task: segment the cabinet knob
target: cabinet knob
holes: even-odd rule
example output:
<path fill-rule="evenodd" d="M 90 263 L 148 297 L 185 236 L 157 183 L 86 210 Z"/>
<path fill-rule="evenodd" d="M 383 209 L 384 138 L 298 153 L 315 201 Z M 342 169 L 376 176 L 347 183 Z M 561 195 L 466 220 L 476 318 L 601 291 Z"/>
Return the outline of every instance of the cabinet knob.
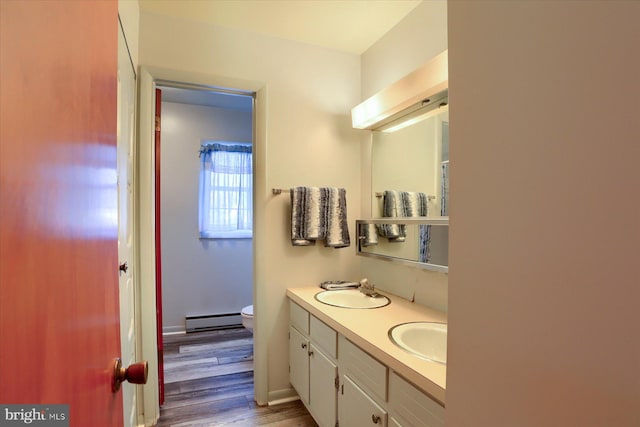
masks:
<path fill-rule="evenodd" d="M 309 356 L 313 356 L 314 354 L 314 352 L 313 351 L 309 351 L 308 354 Z"/>
<path fill-rule="evenodd" d="M 303 348 L 303 349 L 307 347 L 307 344 L 305 343 L 301 343 L 301 348 Z"/>
<path fill-rule="evenodd" d="M 382 419 L 378 416 L 374 414 L 372 416 L 372 421 L 374 424 L 378 424 L 381 420 Z"/>

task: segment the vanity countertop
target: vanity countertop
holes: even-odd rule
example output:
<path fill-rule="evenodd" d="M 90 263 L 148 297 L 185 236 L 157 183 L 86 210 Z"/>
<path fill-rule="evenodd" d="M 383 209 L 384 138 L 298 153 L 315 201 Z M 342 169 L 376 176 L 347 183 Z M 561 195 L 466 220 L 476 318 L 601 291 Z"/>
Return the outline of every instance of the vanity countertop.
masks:
<path fill-rule="evenodd" d="M 323 290 L 316 287 L 306 287 L 302 288 L 288 288 L 287 296 L 306 310 L 397 373 L 411 382 L 444 406 L 446 385 L 446 366 L 416 357 L 393 344 L 388 336 L 389 328 L 401 323 L 421 321 L 447 323 L 447 317 L 445 313 L 416 304 L 394 295 L 380 292 L 391 300 L 390 304 L 384 307 L 372 309 L 355 309 L 330 306 L 317 301 L 313 296 Z"/>

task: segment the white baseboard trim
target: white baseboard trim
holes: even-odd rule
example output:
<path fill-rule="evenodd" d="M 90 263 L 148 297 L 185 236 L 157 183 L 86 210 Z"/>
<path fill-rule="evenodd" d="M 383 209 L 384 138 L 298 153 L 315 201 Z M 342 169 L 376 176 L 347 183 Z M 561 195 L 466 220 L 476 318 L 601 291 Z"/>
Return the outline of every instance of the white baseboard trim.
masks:
<path fill-rule="evenodd" d="M 290 389 L 285 389 L 273 391 L 268 392 L 268 406 L 271 406 L 285 403 L 297 400 L 301 399 L 300 398 L 296 391 L 292 388 L 288 388 Z"/>
<path fill-rule="evenodd" d="M 163 326 L 162 331 L 163 335 L 180 334 L 180 333 L 185 334 L 186 330 L 184 325 L 178 325 L 176 326 Z"/>

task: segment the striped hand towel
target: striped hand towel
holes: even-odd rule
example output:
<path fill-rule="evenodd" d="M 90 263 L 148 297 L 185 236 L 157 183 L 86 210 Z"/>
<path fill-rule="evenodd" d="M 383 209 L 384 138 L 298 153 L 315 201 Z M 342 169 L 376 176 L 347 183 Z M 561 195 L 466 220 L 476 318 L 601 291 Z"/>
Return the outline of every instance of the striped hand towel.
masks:
<path fill-rule="evenodd" d="M 346 190 L 341 188 L 323 187 L 295 187 L 290 190 L 292 211 L 291 232 L 292 245 L 297 246 L 303 246 L 314 245 L 316 240 L 325 240 L 325 246 L 337 248 L 350 246 L 350 239 L 348 231 L 346 203 Z"/>
<path fill-rule="evenodd" d="M 387 190 L 384 192 L 382 217 L 414 217 L 427 216 L 428 212 L 428 207 L 427 202 L 428 198 L 426 194 L 421 192 L 409 192 L 401 191 Z M 401 224 L 384 224 L 377 228 L 379 233 L 382 237 L 387 237 L 390 242 L 404 242 L 406 234 L 405 226 Z"/>

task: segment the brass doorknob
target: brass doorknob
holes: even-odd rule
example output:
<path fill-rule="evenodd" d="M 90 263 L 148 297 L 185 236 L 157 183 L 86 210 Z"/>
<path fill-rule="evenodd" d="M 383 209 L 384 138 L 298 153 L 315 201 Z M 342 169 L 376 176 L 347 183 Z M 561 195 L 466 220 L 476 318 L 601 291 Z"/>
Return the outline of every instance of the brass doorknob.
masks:
<path fill-rule="evenodd" d="M 124 381 L 134 384 L 146 384 L 148 376 L 148 362 L 146 361 L 135 363 L 126 368 L 122 367 L 122 362 L 120 358 L 115 358 L 114 362 L 112 380 L 112 392 L 117 392 Z"/>

